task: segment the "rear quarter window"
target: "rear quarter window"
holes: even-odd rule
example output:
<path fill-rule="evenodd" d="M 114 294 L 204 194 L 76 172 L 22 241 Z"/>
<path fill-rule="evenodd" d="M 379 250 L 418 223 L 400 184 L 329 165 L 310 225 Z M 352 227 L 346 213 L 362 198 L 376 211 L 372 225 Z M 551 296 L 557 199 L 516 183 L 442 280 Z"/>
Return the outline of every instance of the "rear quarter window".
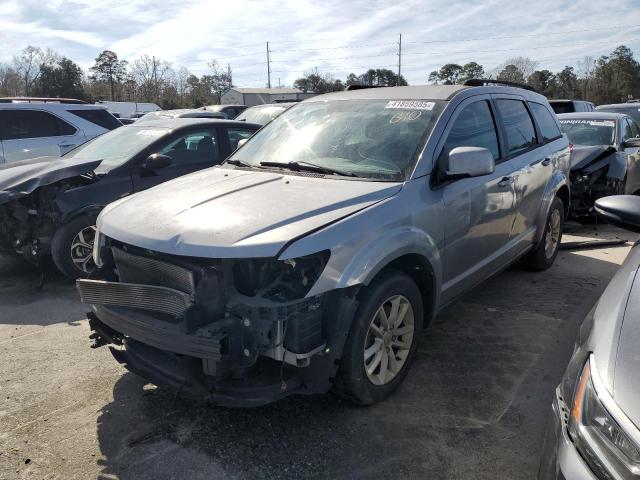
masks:
<path fill-rule="evenodd" d="M 69 110 L 69 113 L 88 121 L 108 130 L 112 130 L 123 125 L 114 116 L 104 109 L 80 109 L 78 110 Z"/>
<path fill-rule="evenodd" d="M 553 140 L 561 136 L 561 132 L 555 120 L 549 110 L 544 105 L 533 102 L 529 102 L 529 106 L 534 117 L 540 129 L 544 142 Z"/>

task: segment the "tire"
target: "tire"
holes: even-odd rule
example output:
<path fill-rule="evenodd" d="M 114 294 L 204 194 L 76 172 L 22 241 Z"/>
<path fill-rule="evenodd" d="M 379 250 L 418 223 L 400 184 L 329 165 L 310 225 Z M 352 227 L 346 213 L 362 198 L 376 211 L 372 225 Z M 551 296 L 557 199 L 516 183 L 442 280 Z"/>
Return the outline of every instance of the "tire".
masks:
<path fill-rule="evenodd" d="M 414 359 L 423 325 L 423 304 L 421 294 L 415 282 L 407 275 L 400 272 L 392 271 L 375 280 L 363 292 L 344 349 L 334 388 L 337 394 L 359 405 L 370 405 L 384 400 L 402 383 Z M 402 335 L 394 336 L 394 331 L 379 328 L 383 319 L 377 312 L 384 306 L 385 313 L 390 317 L 392 313 L 393 303 L 397 301 L 397 312 L 406 311 L 403 317 L 397 316 L 400 328 L 396 328 L 395 332 L 404 331 Z M 373 367 L 379 355 L 378 362 L 370 375 L 366 372 L 365 365 Z M 382 368 L 386 364 L 389 368 L 384 376 Z M 392 368 L 392 362 L 390 354 L 395 360 L 396 369 Z M 408 331 L 411 324 L 413 328 L 410 336 Z M 368 349 L 369 359 L 364 359 Z M 405 311 L 404 305 L 409 305 Z M 370 326 L 375 322 L 375 328 Z"/>
<path fill-rule="evenodd" d="M 80 215 L 58 228 L 53 237 L 51 247 L 51 252 L 52 258 L 58 270 L 70 279 L 74 280 L 78 278 L 87 278 L 95 268 L 92 257 L 93 236 L 91 230 L 95 233 L 96 216 Z M 79 260 L 86 257 L 85 253 L 88 254 L 88 260 L 83 265 Z M 72 245 L 76 245 L 74 249 L 72 254 Z M 86 267 L 82 269 L 79 265 Z"/>
<path fill-rule="evenodd" d="M 524 258 L 524 264 L 529 270 L 536 271 L 543 271 L 551 267 L 554 262 L 558 252 L 562 237 L 564 222 L 564 206 L 563 202 L 559 197 L 555 197 L 550 208 L 545 225 L 545 229 L 541 239 L 532 251 L 529 252 Z"/>

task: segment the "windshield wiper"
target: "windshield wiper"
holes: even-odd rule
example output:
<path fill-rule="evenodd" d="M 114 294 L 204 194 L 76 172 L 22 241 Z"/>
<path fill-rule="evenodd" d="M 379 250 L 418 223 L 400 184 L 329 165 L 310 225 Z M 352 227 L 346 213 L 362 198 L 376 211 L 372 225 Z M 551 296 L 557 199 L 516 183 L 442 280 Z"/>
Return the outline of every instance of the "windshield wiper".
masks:
<path fill-rule="evenodd" d="M 299 162 L 298 161 L 286 162 L 264 161 L 259 164 L 266 167 L 276 167 L 288 169 L 295 171 L 309 171 L 324 174 L 330 174 L 351 177 L 359 177 L 354 173 L 315 164 L 310 162 L 303 161 Z"/>
<path fill-rule="evenodd" d="M 256 165 L 253 165 L 243 161 L 235 159 L 229 159 L 224 162 L 226 164 L 231 164 L 236 166 L 247 167 L 256 167 Z"/>

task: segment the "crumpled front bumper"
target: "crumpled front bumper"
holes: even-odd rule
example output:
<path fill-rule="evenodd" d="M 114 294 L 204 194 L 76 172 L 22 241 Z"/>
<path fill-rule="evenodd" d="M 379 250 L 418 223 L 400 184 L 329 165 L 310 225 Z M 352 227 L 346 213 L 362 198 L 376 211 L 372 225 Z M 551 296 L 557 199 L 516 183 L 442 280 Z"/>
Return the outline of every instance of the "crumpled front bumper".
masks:
<path fill-rule="evenodd" d="M 558 386 L 548 418 L 542 451 L 540 468 L 537 480 L 598 480 L 582 458 L 569 436 L 566 426 L 566 418 L 568 411 L 565 405 Z"/>

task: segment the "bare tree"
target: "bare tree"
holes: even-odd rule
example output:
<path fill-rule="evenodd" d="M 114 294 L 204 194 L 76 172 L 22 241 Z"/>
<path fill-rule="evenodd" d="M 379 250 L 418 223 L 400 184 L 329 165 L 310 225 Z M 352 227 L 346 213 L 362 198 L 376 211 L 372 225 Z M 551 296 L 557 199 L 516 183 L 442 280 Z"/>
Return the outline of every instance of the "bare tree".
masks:
<path fill-rule="evenodd" d="M 15 71 L 21 79 L 24 95 L 29 95 L 34 85 L 37 81 L 41 72 L 41 67 L 53 65 L 59 59 L 59 55 L 51 49 L 44 51 L 40 47 L 35 47 L 30 45 L 23 50 L 20 55 L 14 57 L 13 62 Z"/>
<path fill-rule="evenodd" d="M 523 78 L 526 79 L 537 69 L 539 62 L 533 60 L 527 57 L 518 56 L 518 57 L 510 58 L 506 60 L 504 66 L 500 69 L 503 70 L 507 65 L 512 65 L 521 73 Z"/>
<path fill-rule="evenodd" d="M 133 62 L 130 71 L 131 78 L 137 83 L 141 96 L 147 101 L 156 101 L 160 98 L 162 90 L 168 82 L 173 72 L 170 63 L 145 54 Z"/>

